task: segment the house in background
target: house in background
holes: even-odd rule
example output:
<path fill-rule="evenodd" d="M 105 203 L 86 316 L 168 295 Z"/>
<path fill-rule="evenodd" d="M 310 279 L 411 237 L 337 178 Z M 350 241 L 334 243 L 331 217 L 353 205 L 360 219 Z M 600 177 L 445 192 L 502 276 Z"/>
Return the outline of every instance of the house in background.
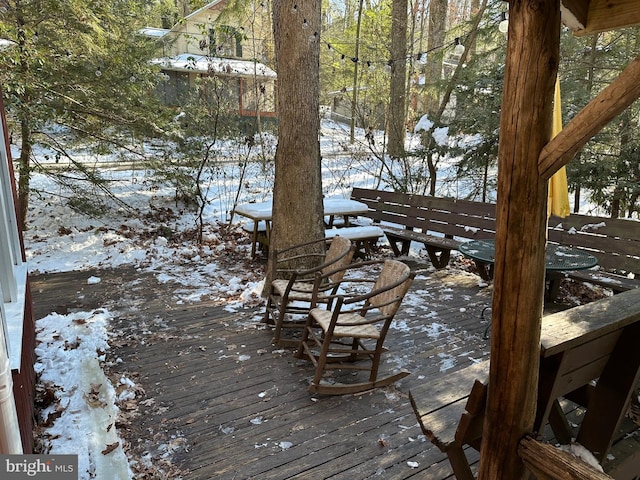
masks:
<path fill-rule="evenodd" d="M 0 454 L 32 453 L 33 446 L 35 372 L 33 368 L 35 358 L 35 328 L 22 237 L 18 221 L 15 183 L 12 166 L 8 131 L 2 98 L 0 93 L 0 115 L 2 127 L 0 138 Z"/>
<path fill-rule="evenodd" d="M 272 37 L 269 13 L 265 9 L 264 3 L 256 0 L 241 15 L 225 12 L 228 0 L 215 0 L 184 18 L 170 29 L 146 28 L 142 33 L 163 41 L 163 56 L 154 60 L 161 68 L 165 81 L 160 84 L 159 91 L 167 105 L 179 106 L 187 92 L 197 84 L 198 78 L 213 76 L 219 78 L 226 87 L 227 98 L 240 117 L 275 117 L 275 94 L 276 72 L 264 64 L 272 54 Z"/>

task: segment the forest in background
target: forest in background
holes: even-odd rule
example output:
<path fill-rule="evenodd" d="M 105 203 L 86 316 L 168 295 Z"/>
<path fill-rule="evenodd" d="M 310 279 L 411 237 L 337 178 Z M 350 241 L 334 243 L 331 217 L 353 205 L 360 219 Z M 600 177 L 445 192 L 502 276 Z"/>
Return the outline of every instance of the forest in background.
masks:
<path fill-rule="evenodd" d="M 88 168 L 74 153 L 80 150 L 140 164 L 141 168 L 152 168 L 175 185 L 177 199 L 204 209 L 199 181 L 205 168 L 213 171 L 221 162 L 260 162 L 267 168 L 273 161 L 273 131 L 247 134 L 237 128 L 236 114 L 221 95 L 201 95 L 202 91 L 214 92 L 227 87 L 213 77 L 205 78 L 178 108 L 163 105 L 154 90 L 163 79 L 158 68 L 149 61 L 158 55 L 158 42 L 138 34 L 141 28 L 150 26 L 168 28 L 208 2 L 165 0 L 152 2 L 135 0 L 84 2 L 79 0 L 26 2 L 9 0 L 0 8 L 0 38 L 6 40 L 0 52 L 0 80 L 12 132 L 12 141 L 21 148 L 18 163 L 20 195 L 25 207 L 28 202 L 30 171 L 44 168 L 35 161 L 34 145 L 73 165 L 73 173 L 57 174 L 57 181 L 74 188 L 77 198 L 72 199 L 78 208 L 95 208 L 93 199 L 82 198 L 86 181 L 100 186 L 107 197 L 110 187 L 96 168 Z M 432 193 L 440 163 L 455 157 L 457 176 L 473 184 L 469 197 L 485 201 L 495 189 L 500 105 L 507 35 L 504 31 L 507 3 L 500 1 L 417 0 L 413 1 L 323 1 L 320 37 L 320 104 L 325 112 L 351 128 L 352 155 L 365 155 L 380 162 L 380 182 L 398 191 Z M 576 206 L 586 197 L 614 217 L 637 217 L 640 210 L 640 105 L 636 101 L 580 151 L 568 167 L 569 188 Z M 579 38 L 563 30 L 559 71 L 563 118 L 567 122 L 638 54 L 640 43 L 640 29 L 631 29 Z M 257 15 L 270 17 L 270 0 L 228 0 L 225 9 L 250 20 Z M 420 146 L 406 149 L 396 143 L 422 124 Z M 391 27 L 399 9 L 406 12 L 403 43 L 393 39 L 399 29 Z M 216 149 L 221 141 L 237 143 L 237 154 L 228 159 L 228 149 Z M 273 49 L 267 46 L 261 61 L 274 69 Z M 300 28 L 305 30 L 305 18 L 300 18 Z"/>

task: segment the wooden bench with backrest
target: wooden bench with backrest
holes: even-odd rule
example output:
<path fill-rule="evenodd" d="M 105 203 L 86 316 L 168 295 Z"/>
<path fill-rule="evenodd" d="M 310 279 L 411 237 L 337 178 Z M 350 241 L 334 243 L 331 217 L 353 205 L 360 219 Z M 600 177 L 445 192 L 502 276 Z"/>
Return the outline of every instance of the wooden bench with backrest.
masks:
<path fill-rule="evenodd" d="M 367 216 L 382 228 L 396 256 L 408 255 L 411 242 L 423 243 L 433 265 L 437 268 L 444 268 L 449 262 L 451 250 L 457 250 L 463 239 L 480 239 L 495 238 L 495 205 L 486 203 L 425 196 L 377 190 L 354 188 L 350 198 L 367 204 L 369 208 Z"/>
<path fill-rule="evenodd" d="M 492 239 L 495 235 L 495 204 L 358 188 L 352 190 L 352 199 L 367 203 L 369 210 L 367 216 L 382 228 L 395 255 L 408 255 L 411 242 L 423 243 L 434 268 L 444 268 L 448 264 L 451 250 L 457 250 L 460 244 L 471 239 Z M 550 242 L 584 250 L 598 258 L 599 265 L 594 269 L 564 272 L 560 275 L 577 281 L 588 282 L 606 287 L 617 293 L 640 287 L 640 222 L 627 219 L 618 219 L 572 214 L 566 218 L 552 216 L 549 220 L 548 238 Z M 550 298 L 555 298 L 558 282 L 551 282 Z"/>
<path fill-rule="evenodd" d="M 626 432 L 621 427 L 638 380 L 640 368 L 640 351 L 636 344 L 640 334 L 640 288 L 547 316 L 543 319 L 541 337 L 541 356 L 538 398 L 534 432 L 542 432 L 546 424 L 550 425 L 557 441 L 568 444 L 573 437 L 591 452 L 615 478 L 631 479 L 640 474 L 640 450 L 637 439 L 630 450 Z M 434 382 L 426 383 L 410 390 L 410 400 L 424 434 L 448 456 L 457 480 L 473 479 L 470 463 L 464 449 L 467 445 L 479 450 L 482 434 L 487 387 L 488 361 L 458 371 Z M 587 409 L 575 434 L 567 421 L 559 399 L 566 399 Z"/>
<path fill-rule="evenodd" d="M 617 293 L 640 287 L 640 222 L 629 219 L 618 219 L 572 214 L 565 218 L 561 218 L 553 216 L 549 219 L 548 241 L 586 251 L 598 258 L 598 265 L 595 269 L 564 272 L 563 275 L 575 280 L 599 285 L 609 288 Z"/>

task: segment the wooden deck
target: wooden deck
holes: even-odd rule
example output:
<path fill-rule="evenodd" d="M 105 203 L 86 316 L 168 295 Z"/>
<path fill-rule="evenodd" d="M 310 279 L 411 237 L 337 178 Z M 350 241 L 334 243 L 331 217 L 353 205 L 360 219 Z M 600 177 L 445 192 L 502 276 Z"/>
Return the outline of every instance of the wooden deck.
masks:
<path fill-rule="evenodd" d="M 418 275 L 388 337 L 385 369 L 407 368 L 413 374 L 390 387 L 352 396 L 326 397 L 310 395 L 306 389 L 313 372 L 311 364 L 294 358 L 291 351 L 271 346 L 271 332 L 260 322 L 262 308 L 237 309 L 237 305 L 221 305 L 221 301 L 179 302 L 176 285 L 157 282 L 153 275 L 129 269 L 40 275 L 31 278 L 37 320 L 53 311 L 60 313 L 103 307 L 117 313 L 113 326 L 112 349 L 108 352 L 113 380 L 125 374 L 145 390 L 137 400 L 138 416 L 131 415 L 120 427 L 120 434 L 129 444 L 129 451 L 139 458 L 148 451 L 156 467 L 166 472 L 169 464 L 162 456 L 167 452 L 172 464 L 182 470 L 184 479 L 245 479 L 326 478 L 351 480 L 369 478 L 402 479 L 406 478 L 443 479 L 452 477 L 447 457 L 422 436 L 408 398 L 408 389 L 488 357 L 489 341 L 482 338 L 488 321 L 481 321 L 480 312 L 490 301 L 490 290 L 478 287 L 478 277 L 451 269 Z M 102 278 L 99 284 L 86 283 L 91 275 Z M 174 473 L 140 478 L 176 478 Z"/>

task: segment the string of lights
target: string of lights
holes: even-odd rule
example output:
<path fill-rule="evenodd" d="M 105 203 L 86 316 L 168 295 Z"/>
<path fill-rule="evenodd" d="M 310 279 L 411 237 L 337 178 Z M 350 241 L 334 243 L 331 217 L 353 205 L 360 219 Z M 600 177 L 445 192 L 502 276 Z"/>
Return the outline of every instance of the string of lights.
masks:
<path fill-rule="evenodd" d="M 371 69 L 379 65 L 383 66 L 387 69 L 391 69 L 393 65 L 399 62 L 406 62 L 410 60 L 414 60 L 419 62 L 425 60 L 428 56 L 434 52 L 453 47 L 453 54 L 460 56 L 465 52 L 465 41 L 473 32 L 473 30 L 456 37 L 452 40 L 440 45 L 419 52 L 413 53 L 402 58 L 381 60 L 368 58 L 359 58 L 356 56 L 350 56 L 346 53 L 335 47 L 334 43 L 324 40 L 318 31 L 314 31 L 310 36 L 310 41 L 320 41 L 326 46 L 328 50 L 335 52 L 341 61 L 349 60 L 355 64 L 362 64 Z M 506 12 L 501 12 L 497 19 L 498 29 L 501 33 L 506 33 L 508 28 L 508 21 Z M 310 25 L 309 21 L 302 17 L 301 26 L 303 30 L 308 30 Z M 291 13 L 295 15 L 299 13 L 298 5 L 294 4 L 291 9 Z M 98 66 L 94 74 L 99 77 L 102 75 L 102 70 Z M 133 72 L 129 79 L 133 84 L 137 80 Z M 266 9 L 266 4 L 261 1 L 260 6 L 263 10 Z M 243 31 L 245 27 L 240 27 Z M 221 44 L 218 49 L 222 48 Z"/>
<path fill-rule="evenodd" d="M 321 40 L 326 45 L 327 49 L 335 52 L 341 61 L 349 60 L 354 63 L 364 64 L 371 69 L 377 65 L 383 65 L 387 68 L 391 68 L 396 62 L 405 62 L 412 59 L 420 62 L 433 52 L 453 47 L 453 53 L 459 56 L 463 54 L 466 48 L 465 41 L 474 31 L 470 31 L 462 35 L 456 37 L 450 41 L 432 48 L 408 55 L 402 58 L 381 60 L 362 58 L 355 56 L 351 56 L 337 48 L 331 42 L 324 40 L 318 32 L 314 32 L 309 39 L 314 40 Z M 508 28 L 508 22 L 506 12 L 501 12 L 498 18 L 498 30 L 502 33 L 506 33 Z M 302 29 L 309 29 L 309 23 L 307 19 L 303 18 L 302 23 Z M 292 14 L 298 14 L 297 4 L 294 4 L 291 10 Z"/>

